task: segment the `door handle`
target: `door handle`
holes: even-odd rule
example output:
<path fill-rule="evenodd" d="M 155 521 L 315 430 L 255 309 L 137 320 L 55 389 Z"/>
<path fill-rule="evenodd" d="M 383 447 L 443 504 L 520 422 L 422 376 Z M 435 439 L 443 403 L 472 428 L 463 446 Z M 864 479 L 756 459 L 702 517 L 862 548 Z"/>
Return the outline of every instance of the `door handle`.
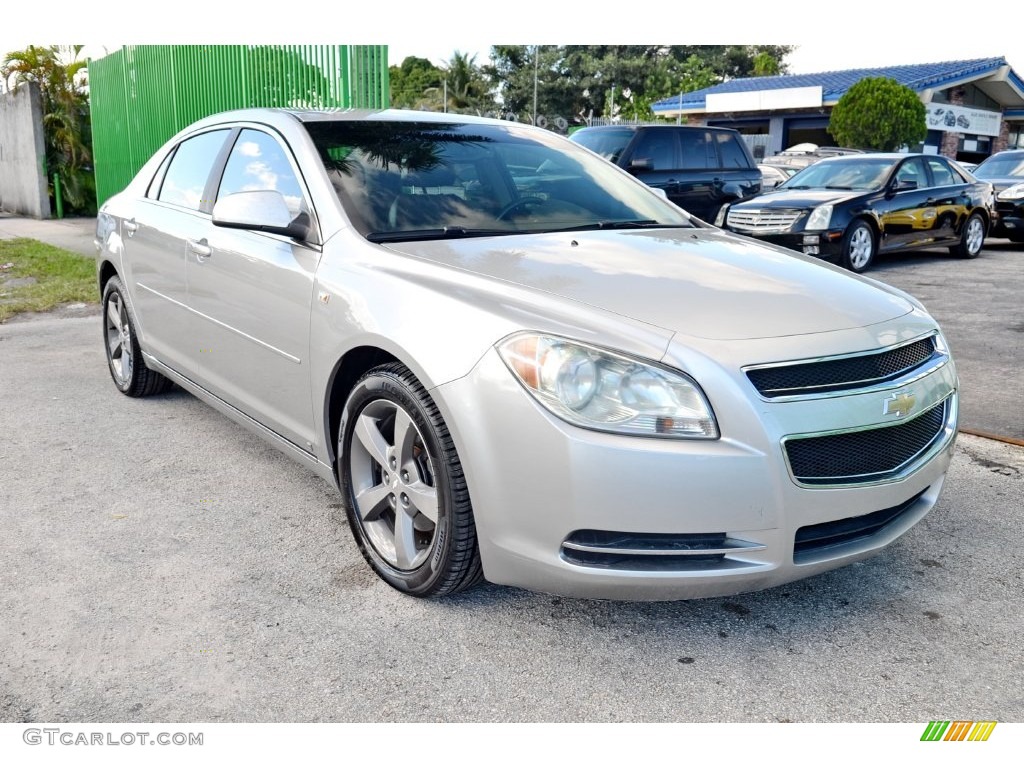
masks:
<path fill-rule="evenodd" d="M 196 254 L 200 259 L 204 259 L 210 257 L 212 253 L 212 249 L 202 241 L 185 240 L 188 250 Z"/>

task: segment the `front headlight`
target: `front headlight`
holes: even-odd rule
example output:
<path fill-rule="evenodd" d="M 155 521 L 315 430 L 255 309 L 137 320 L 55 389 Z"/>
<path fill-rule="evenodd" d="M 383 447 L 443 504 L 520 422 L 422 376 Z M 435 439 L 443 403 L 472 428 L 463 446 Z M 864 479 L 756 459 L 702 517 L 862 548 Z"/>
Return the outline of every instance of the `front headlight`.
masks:
<path fill-rule="evenodd" d="M 1018 200 L 1024 198 L 1024 183 L 1016 184 L 1004 190 L 997 195 L 997 199 L 1001 201 L 1009 201 Z"/>
<path fill-rule="evenodd" d="M 824 230 L 828 228 L 833 210 L 833 206 L 830 204 L 817 207 L 812 212 L 805 226 L 805 230 Z"/>
<path fill-rule="evenodd" d="M 713 223 L 715 227 L 722 227 L 725 223 L 730 204 L 724 204 L 720 207 Z"/>
<path fill-rule="evenodd" d="M 497 346 L 500 356 L 519 381 L 538 402 L 553 414 L 577 426 L 614 433 L 652 437 L 718 439 L 718 427 L 710 406 L 697 384 L 684 374 L 630 357 L 555 336 L 522 333 L 509 338 Z"/>

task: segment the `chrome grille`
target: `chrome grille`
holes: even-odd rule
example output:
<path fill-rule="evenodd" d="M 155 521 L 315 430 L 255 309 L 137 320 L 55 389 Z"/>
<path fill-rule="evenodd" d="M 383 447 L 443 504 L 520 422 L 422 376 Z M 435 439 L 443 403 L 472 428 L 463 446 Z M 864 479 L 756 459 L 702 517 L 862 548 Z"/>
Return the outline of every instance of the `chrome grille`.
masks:
<path fill-rule="evenodd" d="M 823 393 L 863 387 L 897 379 L 930 360 L 936 353 L 934 336 L 881 352 L 812 362 L 748 369 L 747 376 L 765 398 Z"/>
<path fill-rule="evenodd" d="M 932 445 L 943 432 L 950 400 L 948 399 L 917 417 L 901 424 L 830 435 L 785 440 L 784 446 L 793 476 L 798 482 L 808 485 L 832 485 L 862 483 L 880 480 L 897 473 Z"/>
<path fill-rule="evenodd" d="M 744 209 L 734 210 L 730 209 L 727 216 L 727 225 L 738 230 L 753 232 L 784 231 L 788 230 L 799 217 L 803 211 L 795 210 L 753 209 Z"/>

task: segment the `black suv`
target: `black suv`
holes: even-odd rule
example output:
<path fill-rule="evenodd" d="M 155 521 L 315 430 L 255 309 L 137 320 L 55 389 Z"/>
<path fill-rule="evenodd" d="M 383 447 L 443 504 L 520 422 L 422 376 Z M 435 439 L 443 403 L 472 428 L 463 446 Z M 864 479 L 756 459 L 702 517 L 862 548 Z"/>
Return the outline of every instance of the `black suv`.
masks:
<path fill-rule="evenodd" d="M 613 125 L 582 128 L 570 135 L 571 140 L 593 151 L 626 170 L 650 186 L 664 191 L 669 200 L 705 221 L 713 222 L 721 205 L 753 196 L 761 191 L 762 175 L 741 135 L 733 129 L 697 126 L 655 125 L 641 126 Z"/>

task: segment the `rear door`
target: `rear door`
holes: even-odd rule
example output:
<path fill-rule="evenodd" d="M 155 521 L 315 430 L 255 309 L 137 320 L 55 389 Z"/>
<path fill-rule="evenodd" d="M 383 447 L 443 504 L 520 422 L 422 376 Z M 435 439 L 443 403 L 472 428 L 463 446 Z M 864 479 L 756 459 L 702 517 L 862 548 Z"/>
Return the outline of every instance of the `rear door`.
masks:
<path fill-rule="evenodd" d="M 165 159 L 144 197 L 136 201 L 135 216 L 123 222 L 125 258 L 125 277 L 129 283 L 140 334 L 146 350 L 167 365 L 188 376 L 193 372 L 193 319 L 189 306 L 186 279 L 186 262 L 190 240 L 201 237 L 209 225 L 211 207 L 207 190 L 212 170 L 230 132 L 225 128 L 202 133 L 185 139 Z"/>
<path fill-rule="evenodd" d="M 211 392 L 300 447 L 309 450 L 314 440 L 309 368 L 309 324 L 314 275 L 321 253 L 317 235 L 302 243 L 282 235 L 219 227 L 210 222 L 187 261 L 189 298 L 196 312 L 195 341 L 197 380 Z M 216 189 L 215 201 L 235 192 L 273 190 L 282 193 L 293 214 L 312 213 L 306 189 L 288 147 L 275 132 L 247 126 L 237 134 Z"/>
<path fill-rule="evenodd" d="M 706 130 L 686 130 L 679 132 L 681 154 L 675 195 L 670 197 L 676 204 L 705 221 L 713 222 L 722 201 L 722 186 L 721 171 L 716 144 L 713 132 Z"/>
<path fill-rule="evenodd" d="M 965 221 L 971 210 L 971 203 L 967 182 L 951 168 L 945 157 L 933 156 L 925 159 L 931 181 L 931 187 L 925 204 L 936 209 L 935 225 L 933 235 L 937 241 L 955 241 L 959 239 L 957 232 L 959 226 Z"/>

